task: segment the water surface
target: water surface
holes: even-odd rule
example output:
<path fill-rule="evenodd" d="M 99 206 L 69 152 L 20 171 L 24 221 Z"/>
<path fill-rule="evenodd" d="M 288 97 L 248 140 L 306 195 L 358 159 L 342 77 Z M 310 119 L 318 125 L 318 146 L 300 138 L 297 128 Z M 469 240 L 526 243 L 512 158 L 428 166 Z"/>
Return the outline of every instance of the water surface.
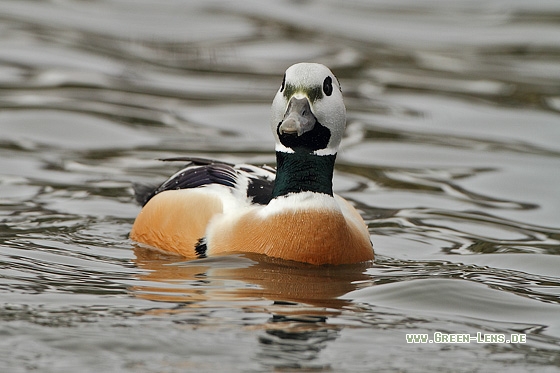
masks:
<path fill-rule="evenodd" d="M 560 365 L 560 5 L 555 1 L 358 1 L 246 1 L 51 1 L 11 0 L 0 2 L 0 367 L 7 372 L 333 371 L 338 372 L 391 371 L 559 371 Z M 159 158 L 185 155 L 216 158 L 231 162 L 274 163 L 273 141 L 268 122 L 270 103 L 286 67 L 298 61 L 316 61 L 329 65 L 341 81 L 348 111 L 348 127 L 335 172 L 335 191 L 356 204 L 367 222 L 377 255 L 373 263 L 336 267 L 316 267 L 255 256 L 234 255 L 188 262 L 136 247 L 127 237 L 139 208 L 133 201 L 132 182 L 159 183 L 183 164 L 159 163 Z M 527 343 L 407 344 L 406 333 L 526 334 Z"/>

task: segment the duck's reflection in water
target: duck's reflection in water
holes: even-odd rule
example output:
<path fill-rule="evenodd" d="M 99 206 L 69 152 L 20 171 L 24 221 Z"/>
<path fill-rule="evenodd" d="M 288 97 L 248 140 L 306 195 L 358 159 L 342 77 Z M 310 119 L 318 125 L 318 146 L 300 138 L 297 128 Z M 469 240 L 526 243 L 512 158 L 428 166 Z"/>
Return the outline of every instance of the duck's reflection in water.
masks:
<path fill-rule="evenodd" d="M 372 266 L 371 262 L 350 265 L 328 266 L 318 266 L 272 258 L 263 255 L 253 254 L 234 255 L 189 261 L 183 261 L 179 258 L 142 248 L 135 248 L 137 266 L 148 271 L 140 276 L 142 284 L 133 288 L 136 296 L 156 301 L 177 302 L 186 302 L 191 303 L 212 300 L 264 299 L 279 302 L 289 302 L 302 303 L 313 306 L 339 309 L 349 302 L 337 298 L 356 289 L 360 282 L 371 280 L 370 276 L 364 273 L 366 269 Z"/>
<path fill-rule="evenodd" d="M 285 318 L 277 315 L 272 318 L 268 324 L 264 334 L 259 335 L 259 341 L 262 348 L 257 353 L 257 357 L 263 365 L 272 366 L 278 368 L 292 368 L 323 369 L 328 367 L 316 362 L 319 352 L 325 348 L 329 342 L 335 340 L 339 335 L 340 331 L 340 327 L 333 325 L 325 324 L 326 317 L 316 316 L 308 316 L 303 319 L 289 317 Z"/>
<path fill-rule="evenodd" d="M 149 300 L 178 303 L 182 305 L 176 312 L 188 312 L 188 309 L 205 307 L 203 303 L 212 302 L 232 301 L 231 307 L 241 307 L 247 312 L 263 312 L 272 315 L 267 321 L 258 325 L 252 324 L 245 327 L 259 330 L 258 337 L 261 349 L 256 356 L 263 364 L 280 368 L 326 368 L 312 364 L 319 352 L 331 341 L 337 338 L 340 331 L 338 326 L 327 322 L 328 318 L 339 315 L 350 302 L 339 297 L 357 288 L 372 278 L 363 272 L 374 264 L 366 263 L 338 266 L 318 266 L 276 259 L 260 255 L 234 255 L 190 261 L 185 261 L 143 248 L 135 248 L 136 263 L 139 268 L 147 270 L 141 277 L 142 283 L 132 289 L 136 296 Z M 160 312 L 174 312 L 169 309 Z"/>

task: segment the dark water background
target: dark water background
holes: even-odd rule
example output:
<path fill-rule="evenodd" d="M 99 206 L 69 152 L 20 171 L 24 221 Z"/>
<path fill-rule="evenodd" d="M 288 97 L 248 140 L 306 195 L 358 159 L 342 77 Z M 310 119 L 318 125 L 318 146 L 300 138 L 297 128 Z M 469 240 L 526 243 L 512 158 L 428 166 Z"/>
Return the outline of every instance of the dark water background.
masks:
<path fill-rule="evenodd" d="M 484 371 L 551 372 L 560 370 L 560 1 L 467 1 L 220 1 L 138 0 L 56 1 L 4 0 L 0 2 L 0 372 L 213 372 L 322 371 L 345 372 L 390 371 L 461 372 Z M 349 116 L 347 135 L 337 161 L 335 190 L 361 208 L 378 254 L 374 264 L 327 269 L 240 255 L 188 262 L 140 250 L 127 237 L 139 207 L 133 203 L 131 182 L 159 182 L 182 165 L 158 163 L 157 158 L 184 155 L 210 157 L 232 162 L 274 163 L 273 143 L 268 124 L 270 103 L 286 67 L 301 60 L 328 64 L 341 80 Z M 406 333 L 526 333 L 527 343 L 406 344 Z"/>

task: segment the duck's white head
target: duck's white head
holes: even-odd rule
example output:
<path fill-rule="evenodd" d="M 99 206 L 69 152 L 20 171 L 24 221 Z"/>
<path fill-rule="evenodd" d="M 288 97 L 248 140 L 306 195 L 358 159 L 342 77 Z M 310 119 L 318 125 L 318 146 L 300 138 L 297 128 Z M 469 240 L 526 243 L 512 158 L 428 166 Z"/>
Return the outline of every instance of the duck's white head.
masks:
<path fill-rule="evenodd" d="M 290 66 L 286 71 L 281 85 L 273 100 L 272 107 L 271 125 L 276 141 L 276 151 L 291 153 L 298 151 L 304 151 L 320 155 L 336 154 L 342 138 L 346 123 L 346 111 L 339 83 L 336 77 L 326 66 L 316 63 L 300 63 Z"/>

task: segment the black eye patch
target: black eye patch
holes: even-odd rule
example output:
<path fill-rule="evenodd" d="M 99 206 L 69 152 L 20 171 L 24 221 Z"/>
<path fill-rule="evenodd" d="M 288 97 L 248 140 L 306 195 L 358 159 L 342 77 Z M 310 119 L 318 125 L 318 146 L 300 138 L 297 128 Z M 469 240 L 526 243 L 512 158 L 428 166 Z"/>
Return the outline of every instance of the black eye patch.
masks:
<path fill-rule="evenodd" d="M 323 90 L 325 94 L 325 95 L 329 96 L 331 95 L 333 91 L 332 83 L 332 79 L 329 75 L 328 77 L 326 77 L 323 83 Z"/>

